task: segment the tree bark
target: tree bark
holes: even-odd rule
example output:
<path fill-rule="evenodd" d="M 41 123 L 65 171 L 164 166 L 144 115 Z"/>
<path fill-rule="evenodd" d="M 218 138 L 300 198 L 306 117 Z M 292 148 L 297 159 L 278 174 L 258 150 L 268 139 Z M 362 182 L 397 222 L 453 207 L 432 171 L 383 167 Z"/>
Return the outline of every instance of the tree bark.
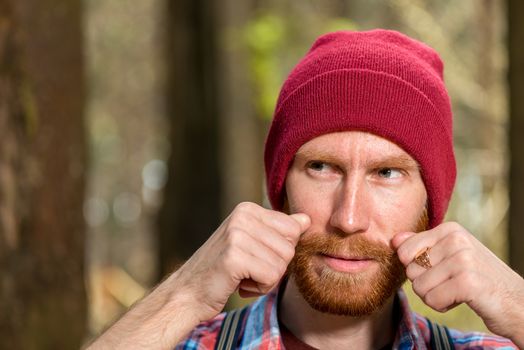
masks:
<path fill-rule="evenodd" d="M 189 257 L 209 236 L 217 227 L 220 217 L 221 181 L 219 167 L 218 119 L 216 57 L 216 22 L 214 5 L 215 1 L 195 0 L 167 1 L 166 21 L 167 25 L 167 112 L 171 128 L 170 132 L 171 152 L 168 165 L 169 176 L 164 193 L 164 203 L 159 213 L 159 279 L 172 271 L 176 265 Z"/>
<path fill-rule="evenodd" d="M 84 103 L 81 4 L 81 0 L 42 0 L 38 1 L 20 0 L 0 0 L 0 315 L 0 341 L 2 348 L 23 349 L 75 349 L 80 347 L 86 328 L 86 300 L 83 271 L 84 251 L 84 224 L 82 212 L 85 177 L 86 151 L 83 114 Z"/>
<path fill-rule="evenodd" d="M 168 53 L 168 113 L 171 126 L 171 156 L 169 162 L 169 177 L 164 196 L 164 204 L 159 214 L 160 254 L 160 278 L 171 271 L 198 249 L 217 227 L 222 219 L 241 201 L 251 201 L 261 203 L 263 198 L 263 161 L 262 148 L 265 130 L 263 121 L 257 116 L 253 101 L 248 49 L 245 42 L 244 31 L 254 7 L 252 0 L 237 2 L 233 0 L 217 1 L 180 0 L 168 2 Z"/>
<path fill-rule="evenodd" d="M 510 197 L 509 224 L 509 261 L 511 266 L 522 275 L 524 275 L 524 234 L 523 230 L 524 224 L 524 154 L 522 144 L 522 140 L 524 136 L 524 46 L 521 41 L 524 36 L 524 23 L 521 18 L 524 14 L 524 3 L 520 0 L 507 0 L 508 26 L 508 44 L 509 66 L 508 74 L 509 90 L 509 108 L 510 112 L 509 125 L 509 142 L 510 164 L 509 185 Z"/>
<path fill-rule="evenodd" d="M 218 29 L 219 35 L 218 62 L 219 66 L 218 73 L 220 87 L 219 91 L 220 127 L 220 169 L 222 181 L 222 216 L 227 215 L 239 202 L 246 201 L 262 203 L 264 195 L 263 186 L 263 146 L 267 123 L 263 117 L 257 114 L 253 89 L 249 49 L 245 39 L 245 29 L 254 16 L 254 4 L 252 0 L 244 0 L 240 2 L 235 0 L 222 0 L 218 9 Z"/>

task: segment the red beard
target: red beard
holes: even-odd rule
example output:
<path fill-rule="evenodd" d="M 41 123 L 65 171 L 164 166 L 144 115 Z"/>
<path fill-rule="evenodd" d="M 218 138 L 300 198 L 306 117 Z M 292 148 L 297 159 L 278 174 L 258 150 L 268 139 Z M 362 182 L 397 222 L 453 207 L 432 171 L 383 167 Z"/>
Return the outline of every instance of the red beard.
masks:
<path fill-rule="evenodd" d="M 342 236 L 335 234 L 322 234 L 314 233 L 302 238 L 297 245 L 295 255 L 288 268 L 288 273 L 294 280 L 301 294 L 311 307 L 319 311 L 339 315 L 358 317 L 371 314 L 382 306 L 402 285 L 406 281 L 405 269 L 395 252 L 386 245 L 370 241 L 359 235 Z M 322 255 L 355 256 L 366 257 L 374 260 L 378 265 L 357 273 L 347 273 L 334 270 L 326 265 L 323 261 Z M 427 228 L 427 215 L 425 211 L 417 225 L 417 232 Z"/>

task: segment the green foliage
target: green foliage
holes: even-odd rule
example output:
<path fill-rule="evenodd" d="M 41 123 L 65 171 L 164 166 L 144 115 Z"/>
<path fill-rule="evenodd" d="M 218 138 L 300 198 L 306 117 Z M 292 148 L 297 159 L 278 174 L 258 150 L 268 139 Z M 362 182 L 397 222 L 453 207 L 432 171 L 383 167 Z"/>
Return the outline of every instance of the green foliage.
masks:
<path fill-rule="evenodd" d="M 258 114 L 264 119 L 270 120 L 272 116 L 281 84 L 287 72 L 283 56 L 294 56 L 293 53 L 300 55 L 304 53 L 314 38 L 322 33 L 341 30 L 357 30 L 356 25 L 348 19 L 340 17 L 328 18 L 324 21 L 319 21 L 313 25 L 313 30 L 309 30 L 315 37 L 308 38 L 296 37 L 294 25 L 281 15 L 273 13 L 262 13 L 249 23 L 244 30 L 244 42 L 248 49 L 250 57 L 249 62 L 251 75 L 257 98 L 256 105 Z M 294 57 L 294 61 L 299 59 Z"/>
<path fill-rule="evenodd" d="M 272 113 L 277 96 L 281 79 L 278 73 L 278 66 L 277 53 L 284 49 L 285 37 L 285 26 L 282 18 L 278 16 L 270 14 L 266 14 L 256 18 L 255 20 L 248 24 L 245 30 L 245 41 L 250 53 L 250 68 L 254 85 L 258 98 L 256 104 L 259 115 L 270 120 Z"/>
<path fill-rule="evenodd" d="M 347 18 L 339 17 L 337 18 L 330 19 L 327 23 L 325 30 L 326 32 L 330 32 L 344 30 L 357 30 L 358 28 L 356 24 Z"/>

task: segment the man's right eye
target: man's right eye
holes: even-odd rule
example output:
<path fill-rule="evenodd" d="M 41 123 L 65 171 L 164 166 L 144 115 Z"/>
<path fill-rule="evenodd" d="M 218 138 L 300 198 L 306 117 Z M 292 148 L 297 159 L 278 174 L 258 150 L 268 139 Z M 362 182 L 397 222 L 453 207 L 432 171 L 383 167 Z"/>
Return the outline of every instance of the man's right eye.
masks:
<path fill-rule="evenodd" d="M 325 169 L 329 166 L 325 163 L 320 161 L 312 161 L 308 163 L 308 168 L 309 168 L 315 171 L 320 171 L 327 170 Z"/>

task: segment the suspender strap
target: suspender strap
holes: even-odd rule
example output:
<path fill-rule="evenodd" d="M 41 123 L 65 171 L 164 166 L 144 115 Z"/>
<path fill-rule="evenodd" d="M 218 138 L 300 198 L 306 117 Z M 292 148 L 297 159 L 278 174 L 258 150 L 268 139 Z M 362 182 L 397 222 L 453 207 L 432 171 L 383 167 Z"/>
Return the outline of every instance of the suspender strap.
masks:
<path fill-rule="evenodd" d="M 229 350 L 236 349 L 242 326 L 243 325 L 246 313 L 246 308 L 242 308 L 244 309 L 234 310 L 226 313 L 224 320 L 223 320 L 221 328 L 217 338 L 215 346 L 215 350 Z"/>
<path fill-rule="evenodd" d="M 431 349 L 436 350 L 455 350 L 448 328 L 432 322 L 428 318 L 428 324 L 430 332 L 430 343 Z"/>
<path fill-rule="evenodd" d="M 221 326 L 221 328 L 216 341 L 215 350 L 231 350 L 236 349 L 246 314 L 246 308 L 243 308 L 227 312 Z M 448 328 L 444 326 L 434 323 L 428 319 L 427 320 L 430 332 L 430 347 L 434 350 L 455 350 Z"/>

